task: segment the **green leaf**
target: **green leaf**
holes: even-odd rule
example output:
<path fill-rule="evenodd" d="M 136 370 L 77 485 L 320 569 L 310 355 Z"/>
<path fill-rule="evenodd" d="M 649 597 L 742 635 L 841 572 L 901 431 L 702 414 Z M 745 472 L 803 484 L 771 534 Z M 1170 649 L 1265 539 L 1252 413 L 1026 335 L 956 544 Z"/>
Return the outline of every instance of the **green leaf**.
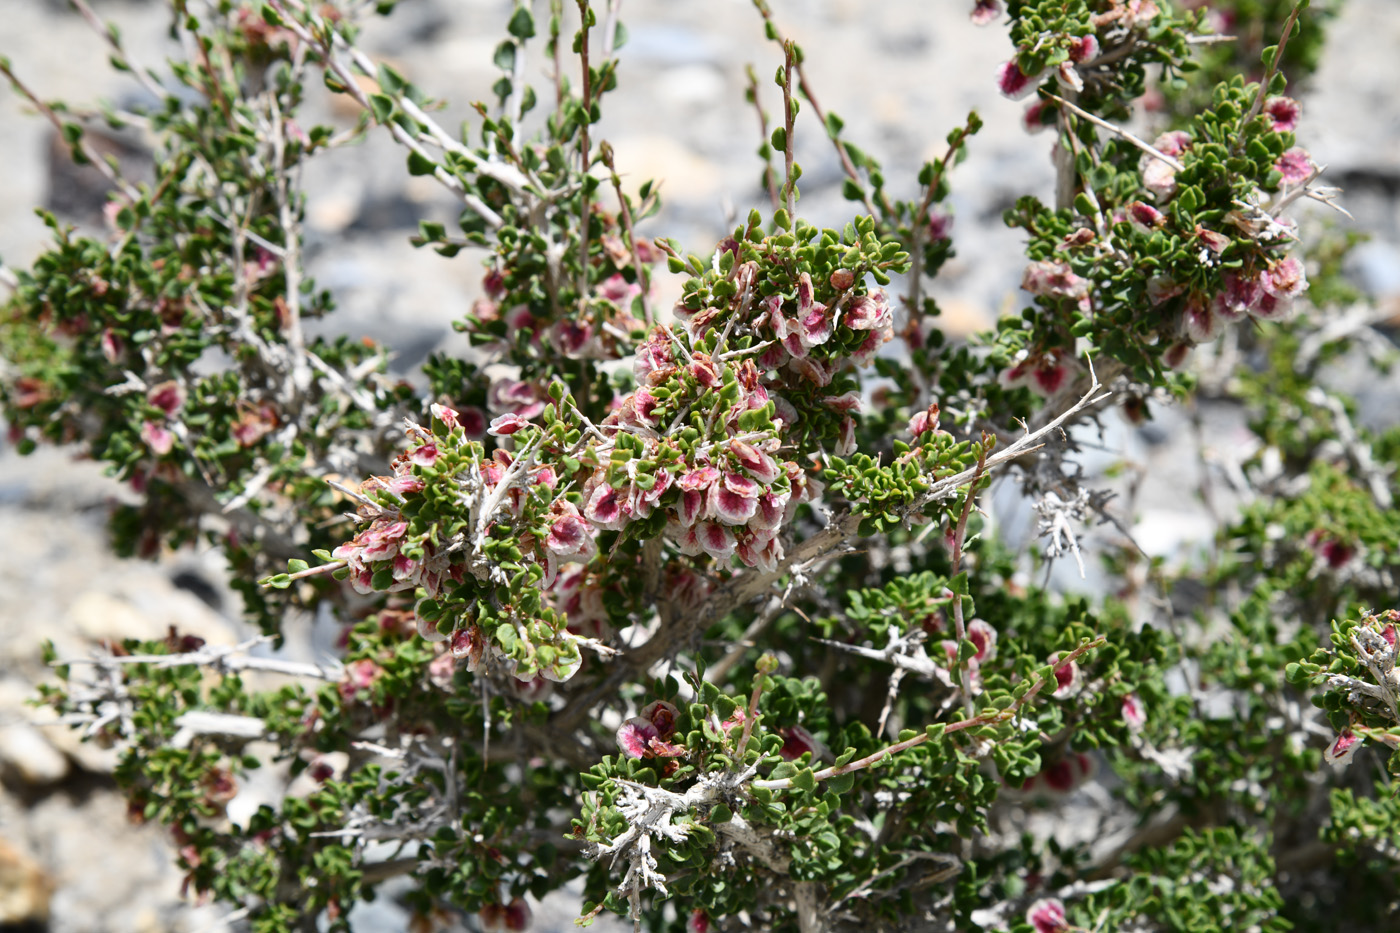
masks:
<path fill-rule="evenodd" d="M 410 174 L 414 176 L 432 175 L 438 167 L 433 160 L 416 151 L 410 151 L 407 161 Z"/>
<path fill-rule="evenodd" d="M 408 86 L 408 82 L 394 68 L 382 63 L 377 70 L 377 80 L 380 87 L 384 92 L 390 95 L 402 95 Z"/>
<path fill-rule="evenodd" d="M 395 105 L 393 100 L 385 94 L 372 94 L 369 99 L 376 122 L 386 125 L 391 119 Z"/>
<path fill-rule="evenodd" d="M 507 31 L 515 38 L 522 41 L 535 37 L 535 26 L 533 16 L 527 7 L 521 6 L 516 9 L 507 26 Z"/>
<path fill-rule="evenodd" d="M 515 42 L 506 39 L 498 45 L 493 55 L 493 63 L 503 71 L 508 73 L 513 72 L 516 58 L 517 47 Z"/>

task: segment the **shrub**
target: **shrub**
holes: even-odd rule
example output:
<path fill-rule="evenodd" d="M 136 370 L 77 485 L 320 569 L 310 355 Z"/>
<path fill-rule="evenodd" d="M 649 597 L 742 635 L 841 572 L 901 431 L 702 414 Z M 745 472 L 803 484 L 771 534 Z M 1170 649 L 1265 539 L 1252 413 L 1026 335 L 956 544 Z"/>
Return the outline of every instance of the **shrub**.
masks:
<path fill-rule="evenodd" d="M 1323 236 L 1302 247 L 1288 208 L 1333 197 L 1294 135 L 1300 111 L 1279 64 L 1305 74 L 1316 58 L 1321 16 L 1284 3 L 1184 4 L 1131 0 L 977 0 L 973 21 L 1008 25 L 1012 52 L 995 77 L 1005 95 L 1027 98 L 1026 129 L 1051 131 L 1058 182 L 1053 203 L 1023 196 L 1004 218 L 1025 235 L 1024 310 L 968 341 L 940 329 L 936 276 L 953 251 L 948 194 L 982 124 L 972 113 L 914 178 L 890 178 L 818 102 L 819 74 L 761 0 L 756 17 L 772 40 L 779 110 L 769 115 L 756 80 L 765 204 L 701 254 L 637 231 L 660 207 L 655 184 L 627 194 L 596 124 L 626 37 L 616 6 L 516 4 L 495 53 L 495 97 L 459 135 L 440 126 L 429 93 L 358 50 L 357 4 L 221 0 L 173 19 L 191 57 L 148 71 L 109 33 L 114 65 L 143 83 L 157 103 L 109 122 L 141 121 L 158 141 L 153 181 L 135 185 L 91 149 L 80 124 L 43 105 L 77 161 L 95 164 L 112 182 L 105 231 L 84 234 L 49 217 L 54 243 L 14 284 L 1 329 L 4 411 L 22 451 L 53 441 L 99 460 L 140 495 L 111 516 L 115 550 L 140 557 L 202 542 L 220 549 L 260 638 L 222 648 L 179 636 L 56 663 L 41 700 L 124 752 L 117 775 L 137 817 L 169 825 L 192 891 L 244 909 L 254 930 L 350 929 L 353 907 L 394 877 L 423 930 L 469 911 L 485 929 L 524 929 L 533 900 L 581 878 L 583 924 L 608 909 L 651 929 L 1382 929 L 1395 898 L 1397 714 L 1395 430 L 1370 430 L 1327 375 L 1356 360 L 1373 321 L 1337 273 L 1347 244 Z M 458 224 L 423 223 L 414 242 L 450 258 L 468 246 L 487 251 L 483 295 L 461 323 L 461 351 L 428 359 L 418 388 L 387 376 L 388 346 L 309 334 L 335 304 L 304 272 L 302 165 L 374 131 L 393 135 L 412 175 L 431 176 L 461 202 Z M 1251 445 L 1230 460 L 1242 506 L 1222 509 L 1212 553 L 1172 565 L 1123 540 L 1102 553 L 1115 595 L 1066 596 L 1029 581 L 1057 558 L 1093 559 L 1079 544 L 1086 525 L 1127 521 L 1079 462 L 1093 423 L 1210 403 L 1244 413 Z M 825 133 L 839 158 L 852 217 L 838 230 L 801 218 L 796 133 Z M 995 475 L 1014 476 L 1038 519 L 1039 547 L 1013 552 L 977 501 Z M 344 624 L 344 657 L 324 666 L 252 651 L 315 612 Z M 225 810 L 249 770 L 276 765 L 315 786 L 235 822 Z M 352 132 L 297 122 L 308 82 L 320 79 L 363 109 Z M 684 279 L 675 308 L 657 308 L 654 284 L 666 274 Z M 524 80 L 541 48 L 555 79 L 543 93 Z M 1245 41 L 1224 45 L 1213 30 L 1233 22 Z M 19 93 L 40 99 L 2 62 Z"/>

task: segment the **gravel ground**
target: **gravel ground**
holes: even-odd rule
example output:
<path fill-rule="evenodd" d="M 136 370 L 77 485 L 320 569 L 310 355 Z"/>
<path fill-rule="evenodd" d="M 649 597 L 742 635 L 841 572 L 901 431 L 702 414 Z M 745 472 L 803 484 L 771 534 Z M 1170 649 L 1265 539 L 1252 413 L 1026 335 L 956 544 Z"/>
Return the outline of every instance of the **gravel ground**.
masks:
<path fill-rule="evenodd" d="M 0 442 L 0 527 L 8 540 L 24 542 L 0 568 L 0 922 L 47 917 L 53 932 L 224 930 L 224 909 L 183 902 L 169 848 L 159 832 L 129 824 L 109 778 L 112 756 L 43 723 L 22 703 L 45 674 L 37 653 L 42 639 L 54 639 L 61 653 L 80 654 L 98 638 L 156 635 L 174 623 L 216 642 L 232 642 L 245 632 L 211 555 L 172 555 L 154 563 L 120 563 L 105 551 L 104 515 L 124 493 L 95 467 L 53 450 L 22 460 Z M 1048 196 L 1053 176 L 1042 138 L 1029 146 L 1019 127 L 1020 105 L 997 96 L 990 76 L 1010 49 L 1003 31 L 970 26 L 966 1 L 885 0 L 877 6 L 858 0 L 773 0 L 778 19 L 805 48 L 821 103 L 845 119 L 850 139 L 884 158 L 890 179 L 911 179 L 920 161 L 940 153 L 946 133 L 976 108 L 988 123 L 953 179 L 959 257 L 948 265 L 936 291 L 951 327 L 964 332 L 983 326 L 1016 299 L 1019 264 L 987 260 L 1016 254 L 1019 238 L 1000 224 L 1000 213 L 1022 192 Z M 601 135 L 611 141 L 629 184 L 662 177 L 665 208 L 642 232 L 672 236 L 702 253 L 759 199 L 756 115 L 743 103 L 744 65 L 770 76 L 779 58 L 747 1 L 682 1 L 626 5 L 631 39 L 621 53 L 620 90 L 605 102 Z M 455 348 L 450 327 L 476 296 L 481 270 L 469 253 L 449 261 L 407 245 L 419 218 L 452 217 L 451 201 L 428 181 L 406 177 L 401 156 L 386 139 L 377 138 L 318 162 L 308 173 L 310 270 L 342 303 L 333 327 L 392 340 L 406 369 L 436 347 Z M 1400 5 L 1391 0 L 1352 0 L 1333 32 L 1315 94 L 1306 101 L 1302 142 L 1350 191 L 1345 201 L 1372 238 L 1355 256 L 1354 273 L 1373 295 L 1400 306 L 1400 59 Z M 431 92 L 451 101 L 444 124 L 453 125 L 496 79 L 489 58 L 511 4 L 486 0 L 405 0 L 391 19 L 370 24 L 364 44 Z M 99 38 L 57 0 L 7 0 L 0 26 L 0 51 L 42 96 L 86 104 L 130 99 L 135 86 L 109 71 Z M 30 210 L 38 202 L 61 204 L 74 183 L 54 170 L 48 130 L 12 93 L 0 92 L 0 258 L 21 268 L 42 249 L 46 231 Z M 1134 504 L 1135 534 L 1155 554 L 1196 548 L 1208 519 L 1192 502 L 1196 478 L 1171 464 L 1195 461 L 1184 419 L 1166 413 L 1148 433 L 1111 428 L 1112 455 L 1173 479 L 1143 488 Z M 840 168 L 824 137 L 812 127 L 798 133 L 806 216 L 838 225 L 849 213 L 839 194 Z M 162 3 L 94 2 L 116 24 L 139 60 L 157 62 L 166 54 Z M 536 930 L 570 929 L 575 904 L 563 899 L 536 910 Z M 369 907 L 375 929 L 402 929 L 406 918 L 387 898 Z M 344 123 L 348 118 L 327 99 L 315 98 L 311 115 Z M 1224 420 L 1209 432 L 1228 451 L 1232 427 Z M 776 88 L 764 83 L 767 109 L 779 107 Z"/>

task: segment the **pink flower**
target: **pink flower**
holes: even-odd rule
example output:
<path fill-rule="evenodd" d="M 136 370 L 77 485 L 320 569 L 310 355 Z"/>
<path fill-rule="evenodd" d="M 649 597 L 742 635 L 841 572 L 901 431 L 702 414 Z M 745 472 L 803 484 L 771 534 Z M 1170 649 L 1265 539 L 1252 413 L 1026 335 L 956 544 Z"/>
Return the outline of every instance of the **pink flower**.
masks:
<path fill-rule="evenodd" d="M 1135 229 L 1144 234 L 1149 234 L 1162 227 L 1165 222 L 1165 215 L 1155 208 L 1141 201 L 1136 201 L 1127 206 L 1127 215 L 1129 222 Z"/>
<path fill-rule="evenodd" d="M 754 489 L 752 496 L 737 491 L 729 484 L 727 474 L 725 482 L 712 484 L 709 488 L 708 503 L 708 513 L 724 524 L 733 526 L 744 525 L 753 517 L 757 509 L 757 484 L 750 480 L 746 480 Z"/>
<path fill-rule="evenodd" d="M 767 454 L 738 439 L 730 441 L 730 450 L 738 464 L 756 480 L 763 483 L 771 483 L 779 477 L 781 471 L 776 462 Z"/>
<path fill-rule="evenodd" d="M 1331 745 L 1324 752 L 1324 759 L 1326 763 L 1334 767 L 1344 767 L 1350 763 L 1352 758 L 1362 745 L 1363 740 L 1357 736 L 1349 728 L 1342 731 Z"/>
<path fill-rule="evenodd" d="M 676 757 L 685 753 L 684 747 L 670 744 L 668 740 L 675 734 L 678 709 L 667 701 L 655 701 L 642 709 L 638 715 L 627 720 L 617 731 L 617 740 L 624 753 L 629 757 L 636 758 L 660 756 L 665 757 Z"/>
<path fill-rule="evenodd" d="M 500 298 L 504 292 L 504 276 L 499 269 L 490 269 L 483 278 L 483 288 L 487 295 L 494 299 Z"/>
<path fill-rule="evenodd" d="M 1303 293 L 1307 287 L 1306 273 L 1302 264 L 1297 258 L 1291 256 L 1270 264 L 1260 277 L 1259 284 L 1267 294 L 1281 298 L 1293 298 Z"/>
<path fill-rule="evenodd" d="M 1214 298 L 1211 306 L 1214 313 L 1228 321 L 1235 321 L 1240 319 L 1254 308 L 1258 301 L 1260 290 L 1258 281 L 1231 272 L 1224 275 L 1224 290 Z"/>
<path fill-rule="evenodd" d="M 383 669 L 371 659 L 362 659 L 345 664 L 344 673 L 338 687 L 342 700 L 348 703 L 354 701 L 362 691 L 368 691 L 383 673 Z"/>
<path fill-rule="evenodd" d="M 784 744 L 779 750 L 779 755 L 788 761 L 795 760 L 808 753 L 812 754 L 813 759 L 823 758 L 830 754 L 824 743 L 814 737 L 810 732 L 800 725 L 795 725 L 790 727 L 783 727 L 776 730 L 784 739 Z"/>
<path fill-rule="evenodd" d="M 156 456 L 164 456 L 173 450 L 174 436 L 167 428 L 152 421 L 143 421 L 140 434 L 142 439 Z"/>
<path fill-rule="evenodd" d="M 933 243 L 949 240 L 954 220 L 950 213 L 931 206 L 928 212 L 928 224 L 926 230 L 929 241 Z"/>
<path fill-rule="evenodd" d="M 359 556 L 362 561 L 368 562 L 392 559 L 398 552 L 400 541 L 406 533 L 408 526 L 404 521 L 391 522 L 386 519 L 378 519 L 356 537 L 361 544 L 362 549 Z"/>
<path fill-rule="evenodd" d="M 694 909 L 687 921 L 686 928 L 686 933 L 709 933 L 710 927 L 710 922 L 708 914 L 702 909 Z"/>
<path fill-rule="evenodd" d="M 462 409 L 459 414 L 459 419 L 462 430 L 468 439 L 479 440 L 485 436 L 488 426 L 486 414 L 481 408 L 470 406 Z"/>
<path fill-rule="evenodd" d="M 1175 176 L 1176 170 L 1172 165 L 1150 153 L 1145 153 L 1140 160 L 1139 169 L 1145 187 L 1152 191 L 1159 201 L 1165 201 L 1175 193 L 1176 187 Z M 1167 156 L 1177 158 L 1190 148 L 1192 141 L 1190 135 L 1182 131 L 1171 131 L 1159 135 L 1153 144 L 1153 148 Z"/>
<path fill-rule="evenodd" d="M 1319 529 L 1314 529 L 1305 536 L 1306 545 L 1331 569 L 1336 570 L 1345 566 L 1356 553 L 1356 549 L 1332 533 Z"/>
<path fill-rule="evenodd" d="M 1190 339 L 1197 344 L 1212 341 L 1218 336 L 1219 319 L 1213 309 L 1193 295 L 1187 302 L 1183 310 L 1183 323 Z"/>
<path fill-rule="evenodd" d="M 479 921 L 483 933 L 520 933 L 529 929 L 532 923 L 532 913 L 524 899 L 516 897 L 508 905 L 490 904 L 483 907 L 479 914 Z"/>
<path fill-rule="evenodd" d="M 501 379 L 493 383 L 488 391 L 488 407 L 495 413 L 513 413 L 526 420 L 535 417 L 544 411 L 545 403 L 542 391 L 532 383 L 508 379 Z"/>
<path fill-rule="evenodd" d="M 911 419 L 908 425 L 909 433 L 916 438 L 925 433 L 936 433 L 939 429 L 940 406 L 935 402 L 929 405 L 927 409 L 917 412 Z"/>
<path fill-rule="evenodd" d="M 124 351 L 124 344 L 114 331 L 109 328 L 103 331 L 100 341 L 101 350 L 104 357 L 109 363 L 116 363 Z"/>
<path fill-rule="evenodd" d="M 1091 34 L 1074 39 L 1069 49 L 1070 60 L 1077 63 L 1087 62 L 1097 57 L 1100 51 L 1100 45 L 1095 35 Z"/>
<path fill-rule="evenodd" d="M 1294 307 L 1294 298 L 1308 289 L 1308 273 L 1303 272 L 1303 264 L 1291 255 L 1287 258 L 1270 264 L 1259 276 L 1259 285 L 1250 314 L 1265 321 L 1278 321 L 1287 317 Z"/>
<path fill-rule="evenodd" d="M 744 499 L 756 500 L 763 491 L 762 487 L 752 479 L 736 472 L 726 472 L 723 477 L 723 486 L 729 492 Z"/>
<path fill-rule="evenodd" d="M 445 652 L 432 660 L 427 666 L 429 681 L 438 687 L 445 690 L 451 687 L 457 664 L 457 660 L 451 652 Z"/>
<path fill-rule="evenodd" d="M 1294 132 L 1300 116 L 1300 106 L 1291 98 L 1281 96 L 1267 99 L 1262 110 L 1272 121 L 1274 130 L 1281 133 Z"/>
<path fill-rule="evenodd" d="M 526 305 L 517 305 L 506 312 L 507 331 L 512 334 L 517 331 L 523 331 L 531 333 L 535 337 L 539 336 L 535 333 L 537 320 Z"/>
<path fill-rule="evenodd" d="M 524 428 L 529 426 L 529 422 L 517 414 L 507 413 L 497 417 L 490 422 L 488 433 L 494 436 L 509 436 Z"/>
<path fill-rule="evenodd" d="M 435 403 L 430 406 L 431 416 L 443 424 L 449 432 L 460 426 L 458 413 L 455 409 L 439 404 Z"/>
<path fill-rule="evenodd" d="M 827 396 L 820 399 L 822 405 L 835 411 L 860 413 L 864 405 L 858 391 L 852 390 L 837 396 Z"/>
<path fill-rule="evenodd" d="M 1052 295 L 1080 299 L 1088 296 L 1089 282 L 1075 274 L 1066 263 L 1050 260 L 1041 260 L 1029 264 L 1024 272 L 1021 287 L 1032 294 L 1039 296 Z"/>
<path fill-rule="evenodd" d="M 1052 695 L 1065 696 L 1074 693 L 1076 683 L 1079 679 L 1079 668 L 1075 661 L 1056 667 L 1054 671 L 1056 682 L 1056 688 Z"/>
<path fill-rule="evenodd" d="M 637 348 L 633 366 L 634 377 L 639 384 L 647 384 L 652 374 L 666 371 L 673 363 L 671 344 L 666 332 L 659 327 L 653 329 L 644 341 Z"/>
<path fill-rule="evenodd" d="M 1083 90 L 1083 80 L 1070 61 L 1064 61 L 1057 67 L 1057 80 L 1060 85 L 1073 92 L 1077 93 Z"/>
<path fill-rule="evenodd" d="M 1153 193 L 1159 201 L 1166 201 L 1174 195 L 1177 187 L 1175 180 L 1176 169 L 1172 165 L 1149 154 L 1144 156 L 1140 168 L 1143 186 Z"/>
<path fill-rule="evenodd" d="M 649 720 L 639 717 L 633 717 L 624 722 L 617 731 L 616 736 L 617 743 L 626 756 L 632 758 L 643 758 L 648 754 L 651 741 L 659 737 L 657 731 Z"/>
<path fill-rule="evenodd" d="M 703 521 L 698 523 L 693 530 L 697 542 L 702 550 L 717 561 L 727 561 L 733 555 L 738 543 L 733 532 L 730 528 L 713 522 Z M 754 505 L 753 500 L 741 500 Z"/>
<path fill-rule="evenodd" d="M 857 331 L 878 329 L 890 323 L 892 315 L 887 299 L 883 291 L 875 290 L 867 295 L 853 297 L 846 307 L 841 321 L 849 328 Z"/>
<path fill-rule="evenodd" d="M 757 507 L 753 516 L 747 524 L 750 529 L 769 531 L 774 531 L 779 528 L 782 522 L 788 497 L 788 494 L 765 493 L 757 499 Z"/>
<path fill-rule="evenodd" d="M 716 388 L 720 386 L 721 380 L 717 370 L 712 360 L 698 353 L 690 364 L 689 369 L 691 374 L 702 388 Z"/>
<path fill-rule="evenodd" d="M 658 422 L 656 411 L 662 404 L 661 400 L 656 397 L 646 388 L 639 388 L 633 395 L 632 399 L 634 412 L 638 421 L 642 424 L 651 427 L 657 426 Z"/>
<path fill-rule="evenodd" d="M 616 273 L 599 285 L 599 295 L 621 308 L 627 308 L 633 299 L 641 294 L 642 290 L 637 284 L 627 282 L 621 273 Z"/>
<path fill-rule="evenodd" d="M 1002 10 L 1000 0 L 975 0 L 974 7 L 970 15 L 970 19 L 975 25 L 982 26 L 988 25 L 1000 17 Z"/>
<path fill-rule="evenodd" d="M 1192 346 L 1183 342 L 1172 345 L 1164 354 L 1162 358 L 1165 365 L 1174 370 L 1180 370 L 1189 357 Z"/>
<path fill-rule="evenodd" d="M 1223 234 L 1203 228 L 1198 224 L 1195 228 L 1195 235 L 1206 248 L 1217 254 L 1223 253 L 1230 244 L 1230 239 Z"/>
<path fill-rule="evenodd" d="M 1063 757 L 1047 766 L 1028 783 L 1027 789 L 1031 789 L 1036 784 L 1042 784 L 1046 790 L 1054 794 L 1067 794 L 1083 783 L 1094 771 L 1093 760 L 1083 753 L 1067 753 Z"/>
<path fill-rule="evenodd" d="M 1132 26 L 1150 21 L 1158 16 L 1160 12 L 1154 0 L 1127 0 L 1126 7 L 1125 25 Z"/>
<path fill-rule="evenodd" d="M 1159 305 L 1182 292 L 1184 287 L 1167 277 L 1160 275 L 1154 275 L 1147 280 L 1146 291 L 1149 302 L 1154 305 Z"/>
<path fill-rule="evenodd" d="M 1313 163 L 1308 152 L 1300 147 L 1294 147 L 1284 152 L 1273 167 L 1283 175 L 1282 181 L 1286 185 L 1292 185 L 1303 184 L 1312 177 L 1314 168 Z"/>
<path fill-rule="evenodd" d="M 824 305 L 816 304 L 800 321 L 801 330 L 799 336 L 804 346 L 808 348 L 826 343 L 832 335 L 832 321 L 827 316 L 827 309 Z"/>
<path fill-rule="evenodd" d="M 848 457 L 856 451 L 857 447 L 856 428 L 854 419 L 848 416 L 843 418 L 840 424 L 838 439 L 835 450 L 836 457 Z"/>
<path fill-rule="evenodd" d="M 794 358 L 791 365 L 794 370 L 805 379 L 820 387 L 829 385 L 833 376 L 833 372 L 817 360 L 802 358 Z"/>
<path fill-rule="evenodd" d="M 1152 147 L 1169 156 L 1176 157 L 1181 155 L 1191 147 L 1193 141 L 1191 136 L 1184 131 L 1170 131 L 1160 134 L 1153 143 Z"/>
<path fill-rule="evenodd" d="M 147 402 L 169 415 L 174 414 L 185 403 L 185 391 L 176 381 L 166 381 L 150 388 L 147 393 Z"/>
<path fill-rule="evenodd" d="M 1141 731 L 1144 727 L 1146 722 L 1146 711 L 1144 703 L 1136 693 L 1129 693 L 1123 697 L 1121 708 L 1121 714 L 1130 732 L 1136 733 Z"/>
<path fill-rule="evenodd" d="M 617 491 L 605 483 L 600 483 L 593 491 L 584 509 L 584 515 L 590 522 L 606 530 L 620 530 L 626 523 L 622 498 Z"/>
<path fill-rule="evenodd" d="M 1397 645 L 1397 636 L 1396 625 L 1394 621 L 1389 621 L 1380 631 L 1380 635 L 1392 649 Z"/>
<path fill-rule="evenodd" d="M 710 466 L 700 466 L 682 475 L 676 484 L 684 491 L 705 491 L 722 477 L 720 471 Z"/>
<path fill-rule="evenodd" d="M 557 500 L 551 510 L 559 514 L 551 525 L 546 540 L 546 547 L 558 557 L 571 557 L 581 555 L 588 559 L 596 550 L 596 546 L 589 532 L 588 526 L 579 516 L 575 507 L 566 501 Z"/>
<path fill-rule="evenodd" d="M 851 352 L 850 359 L 857 366 L 865 366 L 870 362 L 881 345 L 893 338 L 892 324 L 887 323 L 880 328 L 868 331 L 865 339 L 856 349 Z"/>
<path fill-rule="evenodd" d="M 427 468 L 433 466 L 440 455 L 439 447 L 432 443 L 426 443 L 418 446 L 410 453 L 409 460 L 415 465 Z"/>
<path fill-rule="evenodd" d="M 1059 362 L 1057 358 L 1048 356 L 1031 372 L 1031 388 L 1038 394 L 1047 398 L 1053 395 L 1063 387 L 1070 375 L 1070 366 Z"/>
<path fill-rule="evenodd" d="M 398 496 L 404 496 L 420 492 L 424 489 L 426 484 L 422 479 L 412 476 L 396 476 L 383 483 L 384 489 Z"/>
<path fill-rule="evenodd" d="M 1047 108 L 1047 101 L 1037 100 L 1027 106 L 1022 117 L 1022 123 L 1028 133 L 1040 133 L 1049 127 L 1044 119 Z"/>
<path fill-rule="evenodd" d="M 976 647 L 977 651 L 974 657 L 979 665 L 987 663 L 996 657 L 997 631 L 989 624 L 979 619 L 974 619 L 967 626 L 967 637 Z"/>
<path fill-rule="evenodd" d="M 1063 904 L 1059 899 L 1050 898 L 1039 900 L 1032 904 L 1026 914 L 1026 919 L 1035 929 L 1037 933 L 1063 933 L 1069 929 Z"/>
<path fill-rule="evenodd" d="M 1021 99 L 1033 92 L 1039 84 L 1040 76 L 1028 76 L 1023 73 L 1014 59 L 1001 64 L 997 70 L 996 79 L 999 90 L 1005 96 L 1012 99 Z"/>
<path fill-rule="evenodd" d="M 593 335 L 592 325 L 587 322 L 568 320 L 562 320 L 555 323 L 550 332 L 550 340 L 558 351 L 567 358 L 578 358 L 586 355 L 585 351 Z"/>
<path fill-rule="evenodd" d="M 475 625 L 455 630 L 451 635 L 450 644 L 450 652 L 454 658 L 467 661 L 467 667 L 469 671 L 475 672 L 481 661 L 486 647 L 485 636 L 480 628 Z"/>

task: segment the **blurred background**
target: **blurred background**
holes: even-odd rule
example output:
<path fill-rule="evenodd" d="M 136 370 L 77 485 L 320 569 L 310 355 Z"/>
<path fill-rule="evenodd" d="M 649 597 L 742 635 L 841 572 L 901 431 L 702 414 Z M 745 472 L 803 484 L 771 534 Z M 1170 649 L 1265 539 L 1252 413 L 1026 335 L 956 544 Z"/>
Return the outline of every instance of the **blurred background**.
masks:
<path fill-rule="evenodd" d="M 121 562 L 105 549 L 105 511 L 126 493 L 94 466 L 51 448 L 20 459 L 0 435 L 0 533 L 9 548 L 0 566 L 0 931 L 216 931 L 237 928 L 222 909 L 185 903 L 171 845 L 158 830 L 131 824 L 110 777 L 115 753 L 86 744 L 23 704 L 47 673 L 40 659 L 40 643 L 53 639 L 61 657 L 81 656 L 101 639 L 162 638 L 169 626 L 226 644 L 246 635 L 214 557 L 185 552 L 151 563 Z M 972 0 L 772 0 L 777 21 L 806 51 L 808 72 L 824 109 L 844 118 L 846 138 L 883 161 L 891 189 L 906 197 L 920 163 L 943 153 L 945 136 L 975 108 L 987 123 L 952 178 L 956 254 L 933 286 L 950 333 L 968 335 L 1019 309 L 1020 237 L 1001 224 L 1001 213 L 1024 193 L 1052 198 L 1051 137 L 1023 133 L 1022 106 L 997 94 L 992 73 L 1012 48 L 1002 27 L 977 28 L 967 20 Z M 630 187 L 659 178 L 664 209 L 639 232 L 672 237 L 702 256 L 753 206 L 767 207 L 760 180 L 758 116 L 743 96 L 753 64 L 764 110 L 781 108 L 771 77 L 781 58 L 748 0 L 630 0 L 621 9 L 631 38 L 620 53 L 619 90 L 604 99 L 602 130 Z M 341 305 L 324 327 L 396 346 L 395 371 L 406 374 L 432 350 L 460 351 L 466 342 L 450 328 L 480 293 L 480 257 L 466 251 L 450 261 L 408 243 L 420 220 L 454 221 L 454 202 L 430 178 L 410 178 L 402 154 L 381 131 L 360 144 L 316 159 L 306 171 L 309 272 Z M 1354 221 L 1313 205 L 1299 217 L 1304 232 L 1327 225 L 1368 235 L 1349 260 L 1348 275 L 1382 308 L 1400 321 L 1400 33 L 1400 4 L 1393 0 L 1347 0 L 1329 27 L 1320 70 L 1307 88 L 1291 90 L 1304 104 L 1298 140 L 1323 166 Z M 402 0 L 392 17 L 368 19 L 361 46 L 445 102 L 442 124 L 456 126 L 499 76 L 490 58 L 512 10 L 509 0 Z M 49 233 L 33 209 L 43 205 L 71 224 L 100 226 L 104 188 L 91 170 L 74 170 L 48 123 L 7 86 L 0 93 L 0 259 L 11 269 L 24 269 L 43 249 Z M 0 6 L 0 54 L 43 100 L 66 100 L 76 111 L 143 103 L 140 85 L 110 68 L 102 38 L 62 0 L 5 0 Z M 1191 469 L 1167 469 L 1167 484 L 1140 489 L 1124 517 L 1148 553 L 1172 554 L 1198 546 L 1213 526 L 1193 501 Z M 853 211 L 840 195 L 841 167 L 820 126 L 798 120 L 803 215 L 822 225 L 841 226 Z M 134 59 L 158 68 L 170 53 L 168 7 L 159 0 L 91 0 L 96 13 L 118 25 Z M 1134 463 L 1149 477 L 1171 462 L 1187 463 L 1184 420 L 1165 411 L 1144 430 L 1111 429 L 1106 460 Z M 349 103 L 316 88 L 302 122 L 350 127 L 357 116 Z M 139 137 L 110 133 L 101 143 L 138 179 L 150 159 Z M 386 899 L 365 907 L 370 929 L 403 930 L 407 916 Z M 573 904 L 536 911 L 536 930 L 572 929 Z M 1371 388 L 1371 416 L 1394 421 L 1395 386 Z M 1057 584 L 1093 588 L 1074 573 L 1061 565 Z M 543 60 L 526 69 L 538 88 L 550 83 Z M 295 649 L 313 657 L 326 643 L 308 635 Z M 660 300 L 668 305 L 680 284 L 661 279 Z"/>

